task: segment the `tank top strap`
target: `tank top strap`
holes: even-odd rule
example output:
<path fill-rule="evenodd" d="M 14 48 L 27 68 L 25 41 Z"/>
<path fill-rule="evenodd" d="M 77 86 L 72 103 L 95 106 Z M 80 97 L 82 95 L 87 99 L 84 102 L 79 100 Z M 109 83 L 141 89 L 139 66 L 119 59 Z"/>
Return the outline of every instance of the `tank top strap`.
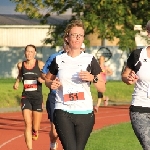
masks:
<path fill-rule="evenodd" d="M 35 67 L 39 67 L 39 63 L 38 65 L 39 62 L 36 58 Z"/>
<path fill-rule="evenodd" d="M 22 61 L 22 65 L 21 70 L 23 74 L 23 71 L 25 67 L 25 63 L 24 65 L 25 61 Z"/>
<path fill-rule="evenodd" d="M 22 61 L 22 68 L 24 66 L 24 62 L 26 61 Z"/>

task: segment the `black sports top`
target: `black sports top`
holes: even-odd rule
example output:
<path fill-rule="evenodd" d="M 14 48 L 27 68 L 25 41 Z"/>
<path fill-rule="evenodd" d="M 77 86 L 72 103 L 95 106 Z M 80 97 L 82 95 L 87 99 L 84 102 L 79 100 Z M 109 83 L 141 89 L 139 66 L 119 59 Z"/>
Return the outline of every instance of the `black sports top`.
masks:
<path fill-rule="evenodd" d="M 22 66 L 21 71 L 22 75 L 23 89 L 22 95 L 23 97 L 27 97 L 35 99 L 42 97 L 42 82 L 41 84 L 38 80 L 38 76 L 39 78 L 41 73 L 39 66 L 38 65 L 38 60 L 36 60 L 35 65 L 33 68 L 29 69 L 26 68 L 24 64 L 25 64 L 25 61 L 22 62 Z"/>

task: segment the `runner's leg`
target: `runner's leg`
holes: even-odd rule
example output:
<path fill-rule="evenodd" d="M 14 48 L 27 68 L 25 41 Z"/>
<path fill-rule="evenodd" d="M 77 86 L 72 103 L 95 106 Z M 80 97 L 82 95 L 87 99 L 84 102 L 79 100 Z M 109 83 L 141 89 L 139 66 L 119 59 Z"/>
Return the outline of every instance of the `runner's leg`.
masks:
<path fill-rule="evenodd" d="M 38 130 L 40 129 L 40 125 L 42 117 L 43 107 L 43 100 L 40 98 L 36 99 L 33 99 L 32 102 L 32 111 L 33 109 L 32 116 L 32 134 L 33 134 L 32 138 L 33 140 L 37 140 L 38 136 Z"/>
<path fill-rule="evenodd" d="M 77 148 L 75 149 L 80 150 L 84 150 L 85 148 L 86 142 L 87 144 L 88 138 L 89 138 L 93 128 L 95 121 L 95 116 L 93 112 L 89 114 L 83 114 L 77 115 L 76 120 L 76 124 L 75 128 L 76 134 L 76 142 Z"/>
<path fill-rule="evenodd" d="M 99 92 L 98 93 L 98 98 L 97 103 L 94 107 L 94 111 L 97 112 L 98 112 L 99 107 L 101 104 L 101 102 L 103 98 L 103 93 Z"/>
<path fill-rule="evenodd" d="M 47 106 L 46 109 L 47 107 L 48 117 L 50 120 L 51 129 L 49 134 L 50 140 L 50 144 L 51 142 L 50 146 L 50 150 L 56 150 L 54 149 L 58 148 L 58 142 L 57 144 L 58 135 L 56 131 L 55 126 L 53 122 L 53 116 L 55 105 L 55 100 L 56 94 L 54 93 L 49 93 L 47 102 Z"/>
<path fill-rule="evenodd" d="M 25 141 L 29 150 L 32 149 L 32 110 L 31 99 L 23 97 L 21 100 L 21 105 L 22 113 L 24 120 L 25 124 L 25 128 L 24 133 Z"/>
<path fill-rule="evenodd" d="M 25 124 L 25 132 L 24 130 L 25 141 L 27 145 L 28 149 L 32 149 L 32 111 L 28 109 L 24 109 L 22 112 Z"/>
<path fill-rule="evenodd" d="M 130 116 L 132 127 L 134 131 L 134 132 L 138 139 L 143 149 L 144 150 L 150 150 L 150 133 L 149 135 L 150 128 L 149 123 L 150 125 L 150 113 L 144 113 L 134 112 L 130 111 Z"/>
<path fill-rule="evenodd" d="M 32 126 L 33 130 L 38 131 L 40 129 L 40 125 L 42 117 L 42 112 L 33 111 L 32 115 L 33 117 L 33 128 Z"/>

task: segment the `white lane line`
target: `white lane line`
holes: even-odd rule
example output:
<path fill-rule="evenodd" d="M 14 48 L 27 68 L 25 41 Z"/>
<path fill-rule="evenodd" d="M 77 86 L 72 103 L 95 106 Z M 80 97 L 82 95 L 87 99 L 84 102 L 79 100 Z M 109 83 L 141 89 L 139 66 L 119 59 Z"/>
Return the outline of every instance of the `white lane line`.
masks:
<path fill-rule="evenodd" d="M 21 134 L 21 135 L 14 137 L 9 140 L 5 142 L 0 145 L 0 149 L 6 145 L 19 138 L 23 136 L 25 134 Z M 49 125 L 48 127 L 44 127 L 39 130 L 44 130 L 45 129 L 50 128 Z M 44 121 L 45 121 L 45 120 L 44 119 Z"/>
<path fill-rule="evenodd" d="M 22 134 L 9 140 L 0 145 L 0 149 L 7 144 L 23 136 L 25 134 Z"/>

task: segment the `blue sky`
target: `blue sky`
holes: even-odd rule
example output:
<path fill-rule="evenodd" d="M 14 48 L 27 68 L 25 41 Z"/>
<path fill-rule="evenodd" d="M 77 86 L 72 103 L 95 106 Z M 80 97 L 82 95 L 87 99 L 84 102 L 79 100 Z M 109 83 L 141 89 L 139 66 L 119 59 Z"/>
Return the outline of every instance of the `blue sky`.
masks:
<path fill-rule="evenodd" d="M 18 13 L 14 11 L 15 7 L 15 3 L 14 3 L 9 0 L 0 0 L 0 14 L 16 14 Z"/>

